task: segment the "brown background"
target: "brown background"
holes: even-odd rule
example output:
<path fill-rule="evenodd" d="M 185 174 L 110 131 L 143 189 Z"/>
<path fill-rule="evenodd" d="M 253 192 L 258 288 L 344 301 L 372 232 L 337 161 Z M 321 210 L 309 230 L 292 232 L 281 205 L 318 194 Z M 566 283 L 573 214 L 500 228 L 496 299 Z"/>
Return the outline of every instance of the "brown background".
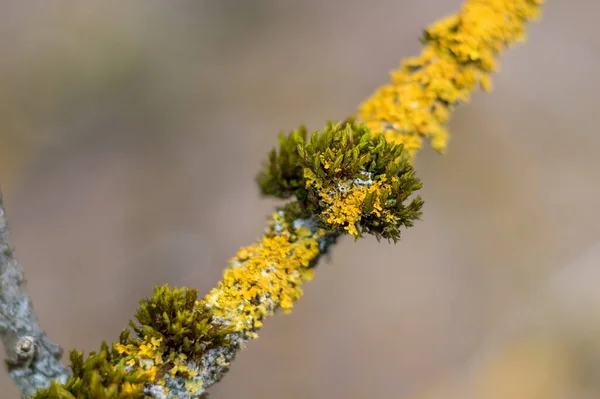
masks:
<path fill-rule="evenodd" d="M 13 236 L 39 316 L 49 335 L 67 349 L 96 350 L 102 340 L 115 340 L 141 299 L 151 294 L 153 285 L 165 283 L 197 287 L 203 294 L 216 284 L 228 258 L 259 235 L 275 202 L 259 198 L 253 179 L 279 131 L 304 123 L 315 130 L 327 120 L 344 118 L 387 77 L 387 71 L 403 57 L 418 53 L 421 28 L 459 7 L 459 0 L 199 1 L 12 1 L 0 4 L 0 170 Z M 597 129 L 600 58 L 599 3 L 593 0 L 549 1 L 543 21 L 532 26 L 528 42 L 506 53 L 493 95 L 476 94 L 473 103 L 458 110 L 450 125 L 453 137 L 447 157 L 424 150 L 416 162 L 426 202 L 423 219 L 395 246 L 369 239 L 356 243 L 348 238 L 336 247 L 290 316 L 279 315 L 266 323 L 260 339 L 239 355 L 227 377 L 211 390 L 213 399 L 233 398 L 586 399 L 600 396 L 600 185 L 600 135 Z M 17 398 L 17 391 L 2 373 L 0 399 Z"/>

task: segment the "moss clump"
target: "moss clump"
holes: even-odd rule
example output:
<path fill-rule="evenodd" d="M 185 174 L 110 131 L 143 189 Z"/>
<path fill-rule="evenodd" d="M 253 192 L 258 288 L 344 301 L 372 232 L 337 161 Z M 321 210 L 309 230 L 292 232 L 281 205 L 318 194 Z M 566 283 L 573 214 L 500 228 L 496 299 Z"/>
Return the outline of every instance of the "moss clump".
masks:
<path fill-rule="evenodd" d="M 188 379 L 197 375 L 197 371 L 188 368 L 189 360 L 198 360 L 206 350 L 217 347 L 226 347 L 229 343 L 227 336 L 233 329 L 214 322 L 212 313 L 197 300 L 197 290 L 187 288 L 175 288 L 165 285 L 155 288 L 153 296 L 141 302 L 136 315 L 137 323 L 129 322 L 137 337 L 130 337 L 130 330 L 123 330 L 119 343 L 109 346 L 104 342 L 99 353 L 92 352 L 84 361 L 83 353 L 76 351 L 71 352 L 71 363 L 72 375 L 64 385 L 54 383 L 48 388 L 37 392 L 34 399 L 132 399 L 145 397 L 144 388 L 150 384 L 164 386 L 167 372 L 172 377 L 178 375 Z"/>
<path fill-rule="evenodd" d="M 257 178 L 257 181 L 264 195 L 273 196 L 277 198 L 286 199 L 294 195 L 298 189 L 302 188 L 304 184 L 301 161 L 298 151 L 298 145 L 305 142 L 307 134 L 306 128 L 302 126 L 287 135 L 282 132 L 279 135 L 279 147 L 272 150 L 269 154 L 269 161 L 265 163 L 264 168 Z"/>
<path fill-rule="evenodd" d="M 407 154 L 403 152 L 403 146 L 389 143 L 380 135 L 373 136 L 367 127 L 350 121 L 336 124 L 330 123 L 323 129 L 314 133 L 308 139 L 305 128 L 297 129 L 287 136 L 280 137 L 279 151 L 273 150 L 262 172 L 257 179 L 263 194 L 283 198 L 296 197 L 297 203 L 288 204 L 285 210 L 293 210 L 293 217 L 306 218 L 313 215 L 321 222 L 324 229 L 336 233 L 349 233 L 358 237 L 365 233 L 396 241 L 400 236 L 400 228 L 410 226 L 420 215 L 422 201 L 418 196 L 406 204 L 410 196 L 422 186 L 415 176 Z"/>
<path fill-rule="evenodd" d="M 139 338 L 129 338 L 129 331 L 125 330 L 121 336 L 121 344 L 139 346 L 145 341 L 155 339 L 161 342 L 161 352 L 172 354 L 184 354 L 187 358 L 197 359 L 208 349 L 215 347 L 222 347 L 228 345 L 227 334 L 234 331 L 230 328 L 213 323 L 213 314 L 201 305 L 197 298 L 197 290 L 189 288 L 175 288 L 165 285 L 155 288 L 153 296 L 149 299 L 141 301 L 139 308 L 135 315 L 138 323 L 130 322 L 130 326 Z"/>
<path fill-rule="evenodd" d="M 84 361 L 82 352 L 72 351 L 70 356 L 71 362 L 72 375 L 64 386 L 53 381 L 49 388 L 38 391 L 33 399 L 134 399 L 144 397 L 143 391 L 146 382 L 150 381 L 151 375 L 142 369 L 126 370 L 124 359 L 121 358 L 103 342 L 99 353 L 91 352 L 88 358 Z"/>

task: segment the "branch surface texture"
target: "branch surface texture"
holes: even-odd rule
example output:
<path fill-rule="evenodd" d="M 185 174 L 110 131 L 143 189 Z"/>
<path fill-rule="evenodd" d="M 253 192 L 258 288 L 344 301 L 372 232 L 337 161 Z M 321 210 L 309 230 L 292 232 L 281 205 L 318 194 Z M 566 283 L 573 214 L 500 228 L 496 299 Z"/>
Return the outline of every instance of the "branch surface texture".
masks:
<path fill-rule="evenodd" d="M 257 180 L 263 194 L 289 201 L 273 213 L 263 234 L 256 243 L 241 249 L 231 260 L 221 282 L 202 299 L 193 288 L 156 287 L 153 297 L 142 301 L 129 329 L 123 331 L 117 344 L 102 344 L 100 351 L 85 357 L 78 351 L 71 352 L 71 378 L 50 382 L 53 372 L 27 388 L 14 376 L 25 395 L 42 386 L 35 395 L 36 399 L 107 398 L 198 398 L 223 377 L 238 351 L 255 338 L 265 319 L 279 309 L 289 312 L 302 294 L 302 284 L 313 277 L 314 266 L 342 235 L 351 235 L 358 239 L 366 233 L 395 242 L 399 239 L 401 229 L 409 227 L 419 218 L 422 201 L 415 193 L 421 186 L 410 163 L 426 139 L 438 152 L 444 152 L 448 142 L 447 122 L 454 107 L 468 101 L 472 92 L 479 86 L 488 92 L 491 88 L 490 74 L 497 69 L 496 59 L 505 47 L 523 39 L 526 22 L 538 17 L 543 0 L 467 0 L 459 12 L 435 23 L 424 32 L 422 54 L 403 62 L 399 68 L 391 72 L 391 81 L 379 89 L 359 107 L 357 114 L 340 123 L 331 123 L 311 135 L 303 128 L 279 136 L 279 146 L 271 152 Z M 24 325 L 22 334 L 30 334 L 38 340 L 42 337 L 26 299 L 21 299 L 22 313 L 6 313 L 3 318 L 23 318 L 13 324 Z M 10 287 L 4 289 L 20 298 L 21 274 L 15 270 Z M 40 348 L 57 364 L 58 350 L 43 338 Z M 10 252 L 2 254 L 3 270 L 16 264 Z M 20 338 L 12 330 L 4 328 L 3 335 Z M 6 347 L 14 348 L 14 337 Z"/>
<path fill-rule="evenodd" d="M 59 346 L 51 342 L 39 325 L 37 318 L 34 313 L 32 302 L 25 290 L 25 281 L 22 269 L 15 256 L 14 250 L 9 239 L 9 232 L 5 215 L 3 200 L 0 191 L 0 336 L 8 357 L 6 361 L 10 375 L 24 396 L 31 396 L 39 389 L 48 387 L 51 380 L 64 383 L 70 375 L 70 370 L 61 364 L 60 360 L 62 352 Z"/>

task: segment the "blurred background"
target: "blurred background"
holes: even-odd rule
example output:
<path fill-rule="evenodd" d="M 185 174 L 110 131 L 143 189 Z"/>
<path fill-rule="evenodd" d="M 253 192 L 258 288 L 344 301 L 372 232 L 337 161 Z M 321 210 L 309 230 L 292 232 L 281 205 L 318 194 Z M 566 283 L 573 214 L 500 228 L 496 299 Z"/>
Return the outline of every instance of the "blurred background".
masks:
<path fill-rule="evenodd" d="M 98 350 L 101 340 L 115 341 L 142 298 L 150 296 L 155 284 L 191 285 L 204 294 L 217 283 L 229 257 L 259 236 L 276 201 L 261 199 L 253 179 L 280 131 L 306 124 L 311 130 L 347 116 L 381 83 L 402 58 L 419 53 L 422 28 L 460 7 L 460 0 L 198 1 L 12 1 L 0 4 L 0 176 L 14 240 L 41 323 L 52 338 L 66 349 Z M 397 245 L 345 238 L 321 265 L 292 314 L 268 319 L 260 338 L 239 355 L 225 379 L 210 390 L 212 399 L 246 398 L 585 399 L 600 397 L 600 137 L 597 127 L 600 58 L 599 3 L 593 0 L 549 1 L 542 21 L 531 26 L 528 42 L 505 53 L 492 95 L 478 94 L 455 114 L 450 127 L 453 137 L 447 156 L 423 150 L 415 164 L 424 185 L 424 218 Z M 18 398 L 18 393 L 4 373 L 0 373 L 0 399 Z"/>

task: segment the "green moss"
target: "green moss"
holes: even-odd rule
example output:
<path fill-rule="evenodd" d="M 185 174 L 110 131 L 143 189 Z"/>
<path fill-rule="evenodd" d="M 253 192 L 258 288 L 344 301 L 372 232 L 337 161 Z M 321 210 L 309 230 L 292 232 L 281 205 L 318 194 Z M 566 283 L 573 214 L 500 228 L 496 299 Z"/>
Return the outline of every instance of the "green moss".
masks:
<path fill-rule="evenodd" d="M 322 228 L 337 233 L 349 231 L 358 236 L 365 233 L 396 241 L 400 237 L 400 228 L 411 226 L 419 216 L 423 202 L 418 196 L 409 202 L 409 197 L 422 186 L 414 171 L 402 146 L 387 142 L 382 135 L 373 135 L 367 127 L 349 120 L 338 124 L 329 123 L 324 129 L 314 132 L 308 139 L 305 128 L 297 129 L 287 136 L 280 136 L 280 149 L 274 149 L 257 180 L 263 194 L 283 198 L 295 196 L 297 201 L 285 205 L 286 215 L 304 219 L 313 215 L 322 222 Z M 347 205 L 357 215 L 350 222 L 336 218 L 334 206 L 340 208 Z M 364 188 L 375 185 L 384 188 L 370 191 Z M 356 223 L 356 228 L 348 228 L 348 223 Z M 366 193 L 364 198 L 359 194 L 360 189 Z M 349 198 L 353 190 L 356 198 Z M 340 212 L 349 212 L 347 208 Z"/>
<path fill-rule="evenodd" d="M 149 299 L 141 301 L 139 308 L 135 315 L 138 323 L 130 322 L 130 325 L 139 338 L 129 338 L 129 331 L 125 330 L 121 335 L 121 344 L 133 344 L 139 346 L 142 342 L 155 338 L 160 339 L 163 353 L 169 353 L 172 358 L 179 354 L 184 354 L 188 357 L 195 359 L 202 355 L 207 349 L 224 346 L 228 344 L 226 336 L 233 331 L 225 326 L 219 326 L 213 322 L 212 313 L 204 308 L 197 300 L 197 290 L 189 288 L 175 288 L 165 285 L 155 288 L 153 296 Z"/>
<path fill-rule="evenodd" d="M 144 397 L 143 390 L 146 383 L 154 383 L 175 367 L 178 373 L 186 373 L 180 367 L 185 359 L 198 359 L 206 350 L 217 347 L 225 347 L 229 344 L 227 336 L 232 330 L 213 322 L 213 316 L 197 300 L 197 290 L 187 288 L 175 288 L 164 285 L 155 288 L 153 296 L 141 302 L 136 315 L 137 323 L 129 322 L 136 336 L 128 330 L 123 331 L 120 338 L 120 344 L 109 346 L 104 342 L 99 353 L 92 352 L 85 360 L 82 353 L 77 351 L 71 352 L 71 363 L 72 375 L 65 385 L 54 383 L 47 389 L 38 391 L 33 399 L 132 399 Z M 145 358 L 153 363 L 142 369 L 136 361 L 126 368 L 126 363 L 140 357 L 151 346 L 153 356 L 159 356 L 159 361 Z M 118 351 L 119 347 L 125 351 Z"/>
<path fill-rule="evenodd" d="M 283 132 L 279 134 L 279 147 L 272 150 L 269 155 L 269 161 L 265 163 L 264 168 L 257 178 L 257 181 L 264 195 L 272 196 L 283 199 L 293 196 L 297 190 L 303 186 L 304 182 L 301 163 L 297 148 L 299 144 L 304 142 L 306 138 L 307 132 L 306 128 L 302 126 L 286 136 Z"/>
<path fill-rule="evenodd" d="M 103 342 L 99 353 L 92 352 L 84 362 L 82 352 L 72 351 L 70 356 L 71 360 L 72 377 L 63 385 L 53 382 L 49 388 L 37 392 L 33 399 L 134 399 L 143 397 L 143 388 L 149 377 L 140 370 L 127 371 L 124 365 L 124 361 L 120 358 Z"/>
<path fill-rule="evenodd" d="M 403 169 L 405 162 L 401 162 L 403 146 L 388 143 L 381 135 L 372 136 L 371 132 L 365 125 L 352 122 L 334 124 L 330 122 L 323 130 L 312 133 L 310 139 L 297 143 L 297 151 L 301 160 L 300 163 L 303 168 L 308 168 L 318 177 L 324 179 L 334 179 L 341 180 L 359 178 L 365 172 L 377 174 L 387 173 L 389 175 L 395 175 Z"/>

